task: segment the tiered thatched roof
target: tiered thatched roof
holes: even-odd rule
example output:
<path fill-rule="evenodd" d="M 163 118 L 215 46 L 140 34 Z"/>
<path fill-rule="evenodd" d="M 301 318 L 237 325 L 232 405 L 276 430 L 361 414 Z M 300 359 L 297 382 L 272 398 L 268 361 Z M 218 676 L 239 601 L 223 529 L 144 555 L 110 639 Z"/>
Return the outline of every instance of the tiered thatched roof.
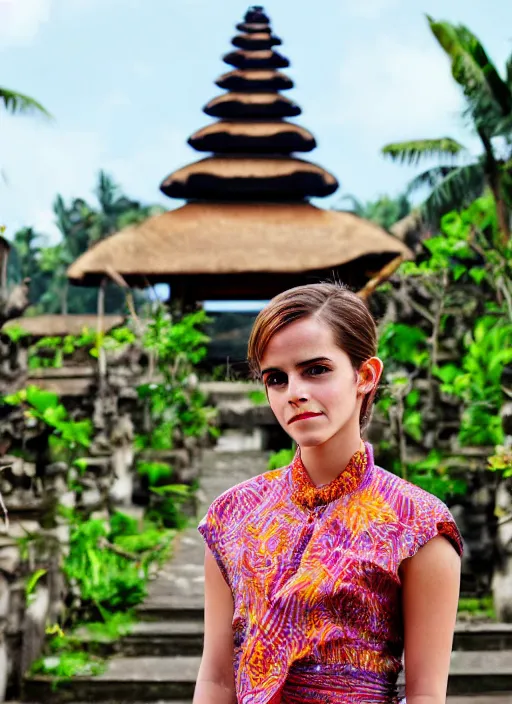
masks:
<path fill-rule="evenodd" d="M 230 92 L 214 98 L 205 106 L 204 111 L 207 115 L 220 118 L 252 120 L 267 119 L 278 119 L 297 116 L 301 113 L 301 109 L 287 97 L 274 93 L 254 93 Z"/>
<path fill-rule="evenodd" d="M 336 179 L 319 166 L 294 158 L 276 158 L 246 157 L 237 159 L 215 156 L 193 163 L 175 172 L 164 181 L 160 189 L 167 195 L 174 198 L 215 200 L 222 196 L 227 200 L 303 200 L 309 196 L 321 197 L 335 192 L 337 185 Z"/>
<path fill-rule="evenodd" d="M 230 154 L 234 152 L 259 154 L 263 149 L 265 153 L 283 154 L 289 154 L 293 152 L 307 152 L 312 150 L 317 146 L 314 136 L 306 129 L 290 122 L 261 121 L 248 124 L 242 121 L 220 121 L 203 128 L 189 138 L 188 143 L 198 151 L 212 152 L 215 148 L 217 154 Z"/>
<path fill-rule="evenodd" d="M 223 89 L 238 92 L 253 92 L 262 91 L 272 93 L 293 88 L 293 81 L 285 74 L 281 72 L 273 70 L 259 70 L 245 71 L 237 69 L 220 76 L 216 81 L 216 85 Z"/>
<path fill-rule="evenodd" d="M 232 43 L 235 47 L 242 49 L 253 51 L 270 49 L 274 46 L 282 45 L 282 42 L 280 38 L 267 32 L 257 32 L 259 33 L 241 34 L 233 38 Z"/>
<path fill-rule="evenodd" d="M 335 177 L 322 167 L 294 156 L 294 152 L 308 152 L 316 147 L 315 139 L 308 130 L 285 119 L 301 115 L 300 107 L 279 92 L 293 88 L 293 82 L 276 68 L 287 66 L 289 60 L 273 49 L 281 42 L 272 32 L 269 19 L 260 6 L 249 9 L 232 42 L 236 49 L 223 58 L 236 69 L 220 76 L 216 84 L 227 91 L 209 102 L 204 109 L 205 114 L 221 119 L 195 132 L 188 143 L 198 151 L 212 154 L 169 174 L 160 187 L 166 195 L 189 201 L 184 207 L 150 219 L 141 225 L 129 228 L 97 244 L 70 267 L 68 276 L 77 283 L 93 284 L 115 271 L 129 283 L 165 281 L 171 284 L 172 291 L 194 300 L 232 298 L 264 298 L 292 285 L 334 276 L 360 287 L 387 263 L 399 255 L 408 256 L 409 252 L 403 244 L 375 225 L 349 214 L 318 209 L 308 203 L 309 198 L 328 196 L 339 187 Z"/>

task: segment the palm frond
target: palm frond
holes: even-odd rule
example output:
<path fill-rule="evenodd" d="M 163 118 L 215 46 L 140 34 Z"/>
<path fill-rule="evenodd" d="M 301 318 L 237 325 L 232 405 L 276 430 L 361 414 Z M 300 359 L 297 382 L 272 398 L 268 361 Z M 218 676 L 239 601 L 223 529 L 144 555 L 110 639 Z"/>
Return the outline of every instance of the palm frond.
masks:
<path fill-rule="evenodd" d="M 420 174 L 410 181 L 407 187 L 406 195 L 409 196 L 418 190 L 425 187 L 432 189 L 437 188 L 448 175 L 454 171 L 460 168 L 456 166 L 438 166 L 427 170 Z"/>
<path fill-rule="evenodd" d="M 28 96 L 0 87 L 0 101 L 3 102 L 5 109 L 13 114 L 39 114 L 49 118 L 53 116 L 36 100 Z"/>
<path fill-rule="evenodd" d="M 510 90 L 512 91 L 512 53 L 508 58 L 506 64 L 506 79 Z"/>
<path fill-rule="evenodd" d="M 484 165 L 478 161 L 454 169 L 434 187 L 431 194 L 420 207 L 421 214 L 426 221 L 432 223 L 437 223 L 440 217 L 449 211 L 467 206 L 482 194 L 485 188 L 486 181 Z"/>
<path fill-rule="evenodd" d="M 496 122 L 493 129 L 492 134 L 493 137 L 502 137 L 509 141 L 512 141 L 512 114 Z"/>
<path fill-rule="evenodd" d="M 465 147 L 455 140 L 448 137 L 437 139 L 428 139 L 389 144 L 382 148 L 382 154 L 400 163 L 416 164 L 423 159 L 431 158 L 436 156 L 445 157 L 448 155 L 456 156 L 466 151 Z"/>
<path fill-rule="evenodd" d="M 507 115 L 512 109 L 512 92 L 509 86 L 502 78 L 479 40 L 468 28 L 463 25 L 456 26 L 448 22 L 435 20 L 427 14 L 427 19 L 431 30 L 440 45 L 451 60 L 452 75 L 462 88 L 466 97 L 473 105 L 477 112 L 482 110 L 489 112 L 493 106 L 498 108 L 502 115 Z"/>
<path fill-rule="evenodd" d="M 98 184 L 96 188 L 95 193 L 103 210 L 107 212 L 113 207 L 119 189 L 117 185 L 109 175 L 105 171 L 100 170 L 98 178 Z"/>
<path fill-rule="evenodd" d="M 339 199 L 335 205 L 340 206 L 346 200 L 350 205 L 350 211 L 361 217 L 365 210 L 365 205 L 356 197 L 350 194 L 346 194 Z M 341 210 L 346 210 L 345 208 L 341 208 Z"/>

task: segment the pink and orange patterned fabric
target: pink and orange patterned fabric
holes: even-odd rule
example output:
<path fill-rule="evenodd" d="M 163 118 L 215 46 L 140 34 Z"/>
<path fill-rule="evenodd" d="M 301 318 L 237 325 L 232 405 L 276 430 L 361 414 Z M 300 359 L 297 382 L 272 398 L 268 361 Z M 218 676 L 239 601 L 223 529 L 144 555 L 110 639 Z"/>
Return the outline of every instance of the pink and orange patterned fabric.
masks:
<path fill-rule="evenodd" d="M 238 704 L 302 704 L 323 702 L 333 704 L 392 704 L 399 702 L 396 687 L 403 651 L 400 564 L 436 535 L 443 534 L 462 555 L 462 539 L 448 508 L 437 498 L 374 464 L 372 447 L 367 443 L 333 482 L 320 488 L 314 486 L 297 452 L 291 466 L 259 475 L 228 490 L 214 501 L 198 527 L 233 593 L 234 669 Z"/>

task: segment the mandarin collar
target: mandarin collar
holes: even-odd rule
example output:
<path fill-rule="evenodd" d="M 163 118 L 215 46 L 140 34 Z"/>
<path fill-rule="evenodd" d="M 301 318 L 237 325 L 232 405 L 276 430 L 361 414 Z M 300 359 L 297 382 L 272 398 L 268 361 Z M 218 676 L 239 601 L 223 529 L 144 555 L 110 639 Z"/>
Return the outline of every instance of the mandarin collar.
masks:
<path fill-rule="evenodd" d="M 360 487 L 367 472 L 373 463 L 373 454 L 369 443 L 364 443 L 362 448 L 354 453 L 348 464 L 335 479 L 328 484 L 318 487 L 313 483 L 302 461 L 299 446 L 291 465 L 291 476 L 293 488 L 292 501 L 301 507 L 311 510 L 329 504 L 343 496 L 351 493 Z"/>

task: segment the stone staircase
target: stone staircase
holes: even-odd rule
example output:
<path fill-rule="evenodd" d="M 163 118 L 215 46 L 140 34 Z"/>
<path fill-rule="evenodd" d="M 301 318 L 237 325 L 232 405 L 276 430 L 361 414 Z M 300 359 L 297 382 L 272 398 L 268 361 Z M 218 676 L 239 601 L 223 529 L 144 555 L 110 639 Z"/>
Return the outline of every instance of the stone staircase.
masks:
<path fill-rule="evenodd" d="M 78 678 L 54 688 L 49 678 L 39 676 L 24 681 L 23 696 L 25 702 L 44 702 L 48 704 L 97 702 L 114 704 L 152 702 L 183 704 L 191 704 L 202 649 L 203 627 L 203 541 L 194 526 L 180 534 L 174 557 L 151 586 L 149 597 L 139 610 L 140 623 L 111 651 L 107 671 L 99 677 Z M 458 624 L 455 636 L 449 684 L 449 704 L 512 704 L 512 626 L 502 624 L 470 625 Z M 204 454 L 200 500 L 202 513 L 217 494 L 235 484 L 266 469 L 266 454 L 258 451 L 223 453 L 209 451 Z"/>

